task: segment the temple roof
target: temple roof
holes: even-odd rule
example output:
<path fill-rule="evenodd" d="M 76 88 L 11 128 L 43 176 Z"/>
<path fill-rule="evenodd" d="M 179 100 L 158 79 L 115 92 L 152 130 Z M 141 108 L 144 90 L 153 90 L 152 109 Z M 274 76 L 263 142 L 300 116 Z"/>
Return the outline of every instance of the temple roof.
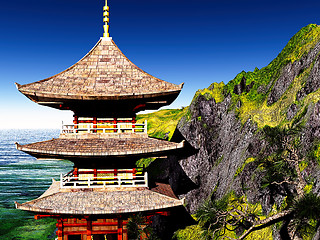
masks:
<path fill-rule="evenodd" d="M 16 207 L 19 209 L 34 212 L 56 214 L 74 214 L 78 215 L 91 214 L 109 214 L 128 213 L 148 211 L 152 211 L 175 207 L 183 205 L 183 200 L 180 200 L 170 193 L 170 197 L 164 194 L 166 192 L 172 192 L 170 185 L 162 184 L 161 185 L 157 192 L 155 191 L 144 188 L 121 189 L 105 190 L 94 190 L 90 191 L 81 189 L 76 190 L 74 189 L 68 190 L 59 188 L 59 182 L 53 182 L 52 186 L 42 196 L 37 199 L 21 204 L 16 203 Z M 164 193 L 158 191 L 160 189 L 165 189 Z"/>
<path fill-rule="evenodd" d="M 145 72 L 132 63 L 120 50 L 111 38 L 101 38 L 91 51 L 87 55 L 74 65 L 62 72 L 56 75 L 38 82 L 22 85 L 17 84 L 18 90 L 34 101 L 37 102 L 72 100 L 115 100 L 145 98 L 154 98 L 167 95 L 178 95 L 182 88 L 183 84 L 177 85 L 156 78 Z"/>
<path fill-rule="evenodd" d="M 78 139 L 59 138 L 46 141 L 23 145 L 16 143 L 17 149 L 34 156 L 45 156 L 62 159 L 67 158 L 90 158 L 94 157 L 99 158 L 123 156 L 127 156 L 138 155 L 142 157 L 145 155 L 150 157 L 153 156 L 159 156 L 170 151 L 183 148 L 184 142 L 176 143 L 158 139 L 145 137 L 133 137 L 129 138 L 111 137 L 106 138 Z"/>

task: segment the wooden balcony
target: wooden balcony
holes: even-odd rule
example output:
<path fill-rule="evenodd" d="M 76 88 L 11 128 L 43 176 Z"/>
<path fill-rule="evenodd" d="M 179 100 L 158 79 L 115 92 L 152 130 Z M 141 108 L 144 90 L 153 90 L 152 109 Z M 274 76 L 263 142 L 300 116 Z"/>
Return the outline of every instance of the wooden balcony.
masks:
<path fill-rule="evenodd" d="M 111 133 L 109 134 L 116 133 L 147 133 L 147 121 L 145 121 L 145 122 L 141 124 L 135 123 L 102 123 L 98 124 L 86 123 L 76 124 L 66 125 L 62 125 L 61 133 L 63 134 L 68 133 Z"/>
<path fill-rule="evenodd" d="M 106 170 L 102 170 L 88 169 L 86 170 L 72 171 L 64 175 L 61 174 L 60 179 L 60 188 L 111 188 L 142 187 L 148 188 L 148 174 L 141 169 L 126 169 Z"/>

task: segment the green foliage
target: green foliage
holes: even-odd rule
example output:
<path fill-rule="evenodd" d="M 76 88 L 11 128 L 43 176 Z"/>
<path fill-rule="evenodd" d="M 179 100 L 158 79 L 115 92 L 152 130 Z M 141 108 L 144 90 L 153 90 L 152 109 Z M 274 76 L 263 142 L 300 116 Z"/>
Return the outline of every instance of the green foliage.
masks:
<path fill-rule="evenodd" d="M 175 232 L 173 239 L 180 240 L 203 240 L 202 236 L 203 232 L 203 230 L 200 225 L 191 225 L 193 226 L 189 226 L 184 229 L 181 229 Z"/>
<path fill-rule="evenodd" d="M 303 198 L 298 200 L 294 203 L 293 208 L 295 212 L 295 216 L 299 219 L 304 219 L 306 218 L 310 220 L 320 220 L 320 197 L 319 197 L 315 194 L 311 192 L 306 194 L 305 194 Z"/>
<path fill-rule="evenodd" d="M 136 162 L 136 166 L 139 168 L 146 168 L 157 158 L 143 158 L 141 159 Z"/>
<path fill-rule="evenodd" d="M 246 230 L 250 225 L 248 219 L 252 220 L 257 219 L 263 219 L 266 217 L 262 215 L 262 209 L 261 204 L 249 204 L 245 196 L 237 197 L 232 191 L 219 200 L 210 200 L 204 203 L 197 211 L 196 218 L 199 221 L 197 229 L 201 239 L 206 240 L 231 238 L 237 238 L 237 234 Z M 253 240 L 258 239 L 272 239 L 272 226 L 252 232 L 245 238 Z M 240 212 L 246 213 L 246 217 L 239 214 Z"/>
<path fill-rule="evenodd" d="M 294 211 L 295 215 L 295 219 L 294 220 L 297 227 L 297 231 L 305 238 L 307 238 L 311 235 L 315 233 L 318 224 L 320 219 L 320 197 L 316 196 L 314 193 L 310 192 L 310 193 L 305 194 L 303 198 L 298 200 L 299 201 L 295 201 L 292 207 Z"/>
<path fill-rule="evenodd" d="M 167 109 L 147 114 L 141 114 L 137 115 L 137 119 L 136 117 L 138 123 L 143 123 L 146 119 L 148 123 L 148 132 L 149 136 L 161 139 L 165 138 L 167 133 L 167 135 L 169 140 L 170 140 L 181 117 L 187 112 L 187 108 L 183 108 L 185 109 Z"/>
<path fill-rule="evenodd" d="M 159 239 L 154 233 L 151 227 L 152 226 L 147 225 L 146 222 L 146 218 L 140 213 L 136 214 L 133 214 L 129 219 L 127 226 L 128 240 L 140 240 L 141 238 L 142 237 L 146 237 L 143 239 L 152 240 L 159 240 Z"/>
<path fill-rule="evenodd" d="M 207 88 L 200 90 L 197 91 L 194 97 L 194 100 L 198 98 L 201 95 L 205 97 L 206 99 L 207 100 L 214 99 L 216 103 L 222 102 L 224 99 L 224 89 L 225 85 L 222 81 L 221 83 L 215 83 L 211 84 L 209 88 Z"/>
<path fill-rule="evenodd" d="M 259 163 L 263 168 L 265 172 L 265 175 L 261 184 L 265 187 L 269 186 L 270 184 L 283 182 L 284 181 L 293 181 L 296 179 L 297 175 L 296 171 L 294 167 L 288 159 L 292 153 L 288 152 L 288 147 L 292 147 L 294 149 L 300 149 L 300 145 L 299 136 L 302 130 L 302 126 L 301 122 L 293 126 L 279 127 L 271 127 L 267 126 L 262 129 L 264 133 L 265 138 L 269 144 L 265 150 L 264 148 L 264 153 L 259 159 Z"/>

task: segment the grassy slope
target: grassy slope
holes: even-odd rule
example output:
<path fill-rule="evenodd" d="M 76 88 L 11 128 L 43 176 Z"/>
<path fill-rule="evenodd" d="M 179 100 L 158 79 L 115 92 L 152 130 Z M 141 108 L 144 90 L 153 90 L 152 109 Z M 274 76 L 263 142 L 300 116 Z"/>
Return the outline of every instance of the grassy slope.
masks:
<path fill-rule="evenodd" d="M 183 115 L 184 115 L 186 111 L 186 107 L 185 109 L 167 109 L 158 111 L 153 113 L 145 114 L 141 114 L 137 115 L 137 122 L 139 123 L 143 123 L 146 119 L 148 123 L 148 134 L 149 136 L 157 138 L 162 139 L 165 137 L 166 133 L 170 133 L 168 134 L 169 140 L 170 140 L 174 132 L 178 122 Z"/>

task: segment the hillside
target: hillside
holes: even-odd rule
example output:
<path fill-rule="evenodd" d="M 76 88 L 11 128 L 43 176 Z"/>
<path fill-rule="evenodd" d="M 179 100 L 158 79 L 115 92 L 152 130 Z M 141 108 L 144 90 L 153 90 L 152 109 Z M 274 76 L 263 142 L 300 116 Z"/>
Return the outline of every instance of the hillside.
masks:
<path fill-rule="evenodd" d="M 262 152 L 269 147 L 263 134 L 264 126 L 276 127 L 282 129 L 299 122 L 303 127 L 299 133 L 301 144 L 298 152 L 305 156 L 313 156 L 308 160 L 300 162 L 300 167 L 303 177 L 310 179 L 306 192 L 320 193 L 318 153 L 320 134 L 320 42 L 320 26 L 312 24 L 301 29 L 297 34 L 292 37 L 287 45 L 275 59 L 267 66 L 261 69 L 256 69 L 252 72 L 241 72 L 227 84 L 219 83 L 214 83 L 206 89 L 200 90 L 196 93 L 192 102 L 182 117 L 174 134 L 172 140 L 177 141 L 186 140 L 188 147 L 185 152 L 185 156 L 171 157 L 169 163 L 154 163 L 149 166 L 159 169 L 161 164 L 163 169 L 170 167 L 170 170 L 159 172 L 159 180 L 168 181 L 179 196 L 186 198 L 186 208 L 192 214 L 196 213 L 205 201 L 216 201 L 226 196 L 229 203 L 237 199 L 245 199 L 251 207 L 255 206 L 260 215 L 266 217 L 290 206 L 285 199 L 293 190 L 285 186 L 267 187 L 263 186 L 262 181 L 266 176 L 267 172 L 258 160 Z M 252 233 L 245 239 L 281 239 L 280 234 L 281 223 Z M 199 234 L 194 231 L 202 231 L 198 224 L 177 232 L 177 239 L 199 239 Z M 303 239 L 311 239 L 317 231 L 313 230 Z M 226 234 L 231 237 L 236 238 L 235 232 Z M 274 156 L 275 152 L 270 151 L 270 156 Z"/>
<path fill-rule="evenodd" d="M 163 109 L 165 110 L 160 110 L 156 112 L 145 114 L 138 114 L 136 118 L 136 119 L 138 123 L 142 123 L 146 120 L 147 120 L 148 128 L 148 134 L 149 136 L 161 139 L 171 139 L 174 132 L 178 123 L 181 118 L 185 113 L 187 109 Z"/>

